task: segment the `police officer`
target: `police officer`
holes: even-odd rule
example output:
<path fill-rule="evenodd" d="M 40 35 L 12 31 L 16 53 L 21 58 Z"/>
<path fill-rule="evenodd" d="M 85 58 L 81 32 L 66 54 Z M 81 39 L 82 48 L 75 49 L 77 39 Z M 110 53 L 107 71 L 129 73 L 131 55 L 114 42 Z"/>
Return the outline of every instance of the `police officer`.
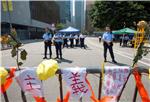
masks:
<path fill-rule="evenodd" d="M 99 38 L 99 44 L 101 41 L 101 36 L 97 37 Z"/>
<path fill-rule="evenodd" d="M 127 46 L 127 44 L 129 40 L 129 36 L 127 35 L 125 35 L 124 40 L 124 46 L 128 47 Z"/>
<path fill-rule="evenodd" d="M 79 38 L 80 36 L 80 46 L 82 49 L 82 46 L 85 50 L 86 48 L 84 43 L 85 39 L 85 36 L 82 34 L 80 34 Z"/>
<path fill-rule="evenodd" d="M 74 38 L 73 34 L 70 34 L 69 41 L 70 39 L 70 47 L 73 48 L 74 46 Z"/>
<path fill-rule="evenodd" d="M 63 44 L 62 34 L 60 33 L 56 33 L 54 36 L 54 40 L 56 51 L 56 58 L 58 58 L 62 59 L 62 42 Z M 60 58 L 59 56 L 60 54 Z"/>
<path fill-rule="evenodd" d="M 44 58 L 42 59 L 47 59 L 47 48 L 49 48 L 50 55 L 50 59 L 52 55 L 51 45 L 52 41 L 51 43 L 52 38 L 52 34 L 50 33 L 48 28 L 45 28 L 45 32 L 43 36 L 44 42 L 44 51 L 45 49 Z"/>
<path fill-rule="evenodd" d="M 123 37 L 122 34 L 119 38 L 120 42 L 120 46 L 121 46 L 123 41 Z"/>
<path fill-rule="evenodd" d="M 66 46 L 68 49 L 68 39 L 65 33 L 63 36 L 63 48 Z"/>
<path fill-rule="evenodd" d="M 110 27 L 107 26 L 106 29 L 106 31 L 103 35 L 102 39 L 103 39 L 104 53 L 104 62 L 107 62 L 107 58 L 106 60 L 107 54 L 107 50 L 108 48 L 112 59 L 112 62 L 117 63 L 115 60 L 113 50 L 113 37 Z"/>
<path fill-rule="evenodd" d="M 79 43 L 79 35 L 76 34 L 75 36 L 76 46 L 77 47 Z"/>

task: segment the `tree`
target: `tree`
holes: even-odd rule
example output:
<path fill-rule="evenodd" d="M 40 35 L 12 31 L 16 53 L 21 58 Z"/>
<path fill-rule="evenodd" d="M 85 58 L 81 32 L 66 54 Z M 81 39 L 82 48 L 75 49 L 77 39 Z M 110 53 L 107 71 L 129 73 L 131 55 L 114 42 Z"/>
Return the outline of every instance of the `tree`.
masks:
<path fill-rule="evenodd" d="M 61 23 L 57 23 L 59 24 L 56 24 L 56 28 L 57 30 L 61 30 L 61 29 L 65 28 L 65 25 Z"/>
<path fill-rule="evenodd" d="M 119 29 L 125 27 L 123 26 L 129 27 L 133 27 L 133 22 L 138 22 L 140 20 L 146 20 L 146 21 L 150 20 L 150 11 L 149 6 L 150 8 L 150 2 L 145 2 L 147 1 L 142 2 L 138 1 L 96 1 L 90 10 L 89 15 L 92 23 L 94 27 L 99 28 L 105 27 L 108 24 L 112 26 L 114 30 L 115 29 Z"/>

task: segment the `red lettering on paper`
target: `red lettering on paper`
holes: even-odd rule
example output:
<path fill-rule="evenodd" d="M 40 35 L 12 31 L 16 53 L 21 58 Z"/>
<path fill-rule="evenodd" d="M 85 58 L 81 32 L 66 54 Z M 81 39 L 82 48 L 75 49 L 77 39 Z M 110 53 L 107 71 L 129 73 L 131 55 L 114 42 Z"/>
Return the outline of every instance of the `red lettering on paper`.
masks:
<path fill-rule="evenodd" d="M 78 72 L 74 73 L 72 72 L 71 74 L 73 75 L 68 79 L 71 79 L 72 83 L 70 86 L 72 87 L 73 93 L 73 94 L 77 94 L 78 96 L 78 93 L 83 92 L 83 93 L 87 93 L 88 89 L 86 89 L 86 88 L 83 81 L 80 81 L 80 74 Z"/>

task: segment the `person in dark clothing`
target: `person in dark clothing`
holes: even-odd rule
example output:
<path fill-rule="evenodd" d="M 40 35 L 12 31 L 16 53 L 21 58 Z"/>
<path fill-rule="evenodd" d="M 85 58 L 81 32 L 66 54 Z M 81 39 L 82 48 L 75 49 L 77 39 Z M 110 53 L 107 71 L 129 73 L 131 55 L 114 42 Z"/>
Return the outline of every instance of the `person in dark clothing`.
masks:
<path fill-rule="evenodd" d="M 73 48 L 74 46 L 74 37 L 71 33 L 69 40 L 70 40 L 70 47 Z"/>
<path fill-rule="evenodd" d="M 85 36 L 81 34 L 80 35 L 80 45 L 81 49 L 83 47 L 85 50 L 86 48 L 84 43 L 85 39 Z"/>
<path fill-rule="evenodd" d="M 117 63 L 115 60 L 113 50 L 113 37 L 110 27 L 106 27 L 106 31 L 103 35 L 102 39 L 103 39 L 104 53 L 104 62 L 107 62 L 107 58 L 106 60 L 107 54 L 107 50 L 108 48 L 112 59 L 112 62 Z"/>
<path fill-rule="evenodd" d="M 64 35 L 63 38 L 63 48 L 66 46 L 68 49 L 68 39 L 66 35 Z"/>
<path fill-rule="evenodd" d="M 57 32 L 54 36 L 54 40 L 56 51 L 56 58 L 58 58 L 62 59 L 62 42 L 63 44 L 62 34 L 58 33 Z M 59 56 L 60 54 L 60 58 Z"/>
<path fill-rule="evenodd" d="M 97 37 L 99 38 L 99 44 L 101 41 L 101 36 Z"/>
<path fill-rule="evenodd" d="M 49 48 L 50 59 L 52 55 L 51 44 L 53 43 L 51 42 L 52 38 L 52 34 L 50 33 L 48 28 L 45 28 L 45 32 L 43 36 L 44 42 L 44 51 L 45 49 L 44 54 L 44 58 L 42 59 L 47 59 L 47 48 Z"/>
<path fill-rule="evenodd" d="M 122 34 L 119 38 L 120 44 L 120 46 L 122 46 L 123 38 Z"/>
<path fill-rule="evenodd" d="M 129 36 L 127 35 L 125 35 L 124 40 L 124 46 L 128 47 L 127 46 L 127 44 L 129 40 Z"/>
<path fill-rule="evenodd" d="M 79 35 L 75 35 L 76 47 L 79 45 Z"/>

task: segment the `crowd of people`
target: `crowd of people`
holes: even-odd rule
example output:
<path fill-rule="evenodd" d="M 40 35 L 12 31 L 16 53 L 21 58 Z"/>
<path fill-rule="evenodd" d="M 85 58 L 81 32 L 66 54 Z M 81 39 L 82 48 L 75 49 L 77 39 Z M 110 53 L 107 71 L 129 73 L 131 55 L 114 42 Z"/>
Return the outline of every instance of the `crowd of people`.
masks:
<path fill-rule="evenodd" d="M 49 49 L 49 57 L 51 60 L 52 54 L 51 46 L 54 45 L 55 45 L 56 53 L 56 58 L 58 58 L 62 59 L 62 48 L 67 47 L 67 48 L 69 47 L 71 48 L 78 47 L 78 46 L 82 48 L 86 49 L 84 42 L 85 40 L 85 35 L 81 34 L 68 34 L 70 35 L 66 34 L 62 34 L 58 32 L 57 32 L 53 35 L 51 31 L 47 28 L 45 28 L 45 33 L 43 34 L 44 44 L 44 58 L 42 59 L 47 59 L 47 49 Z"/>
<path fill-rule="evenodd" d="M 129 40 L 130 40 L 128 35 L 123 35 L 125 36 L 120 36 L 119 40 L 120 38 L 120 46 L 127 46 Z"/>

